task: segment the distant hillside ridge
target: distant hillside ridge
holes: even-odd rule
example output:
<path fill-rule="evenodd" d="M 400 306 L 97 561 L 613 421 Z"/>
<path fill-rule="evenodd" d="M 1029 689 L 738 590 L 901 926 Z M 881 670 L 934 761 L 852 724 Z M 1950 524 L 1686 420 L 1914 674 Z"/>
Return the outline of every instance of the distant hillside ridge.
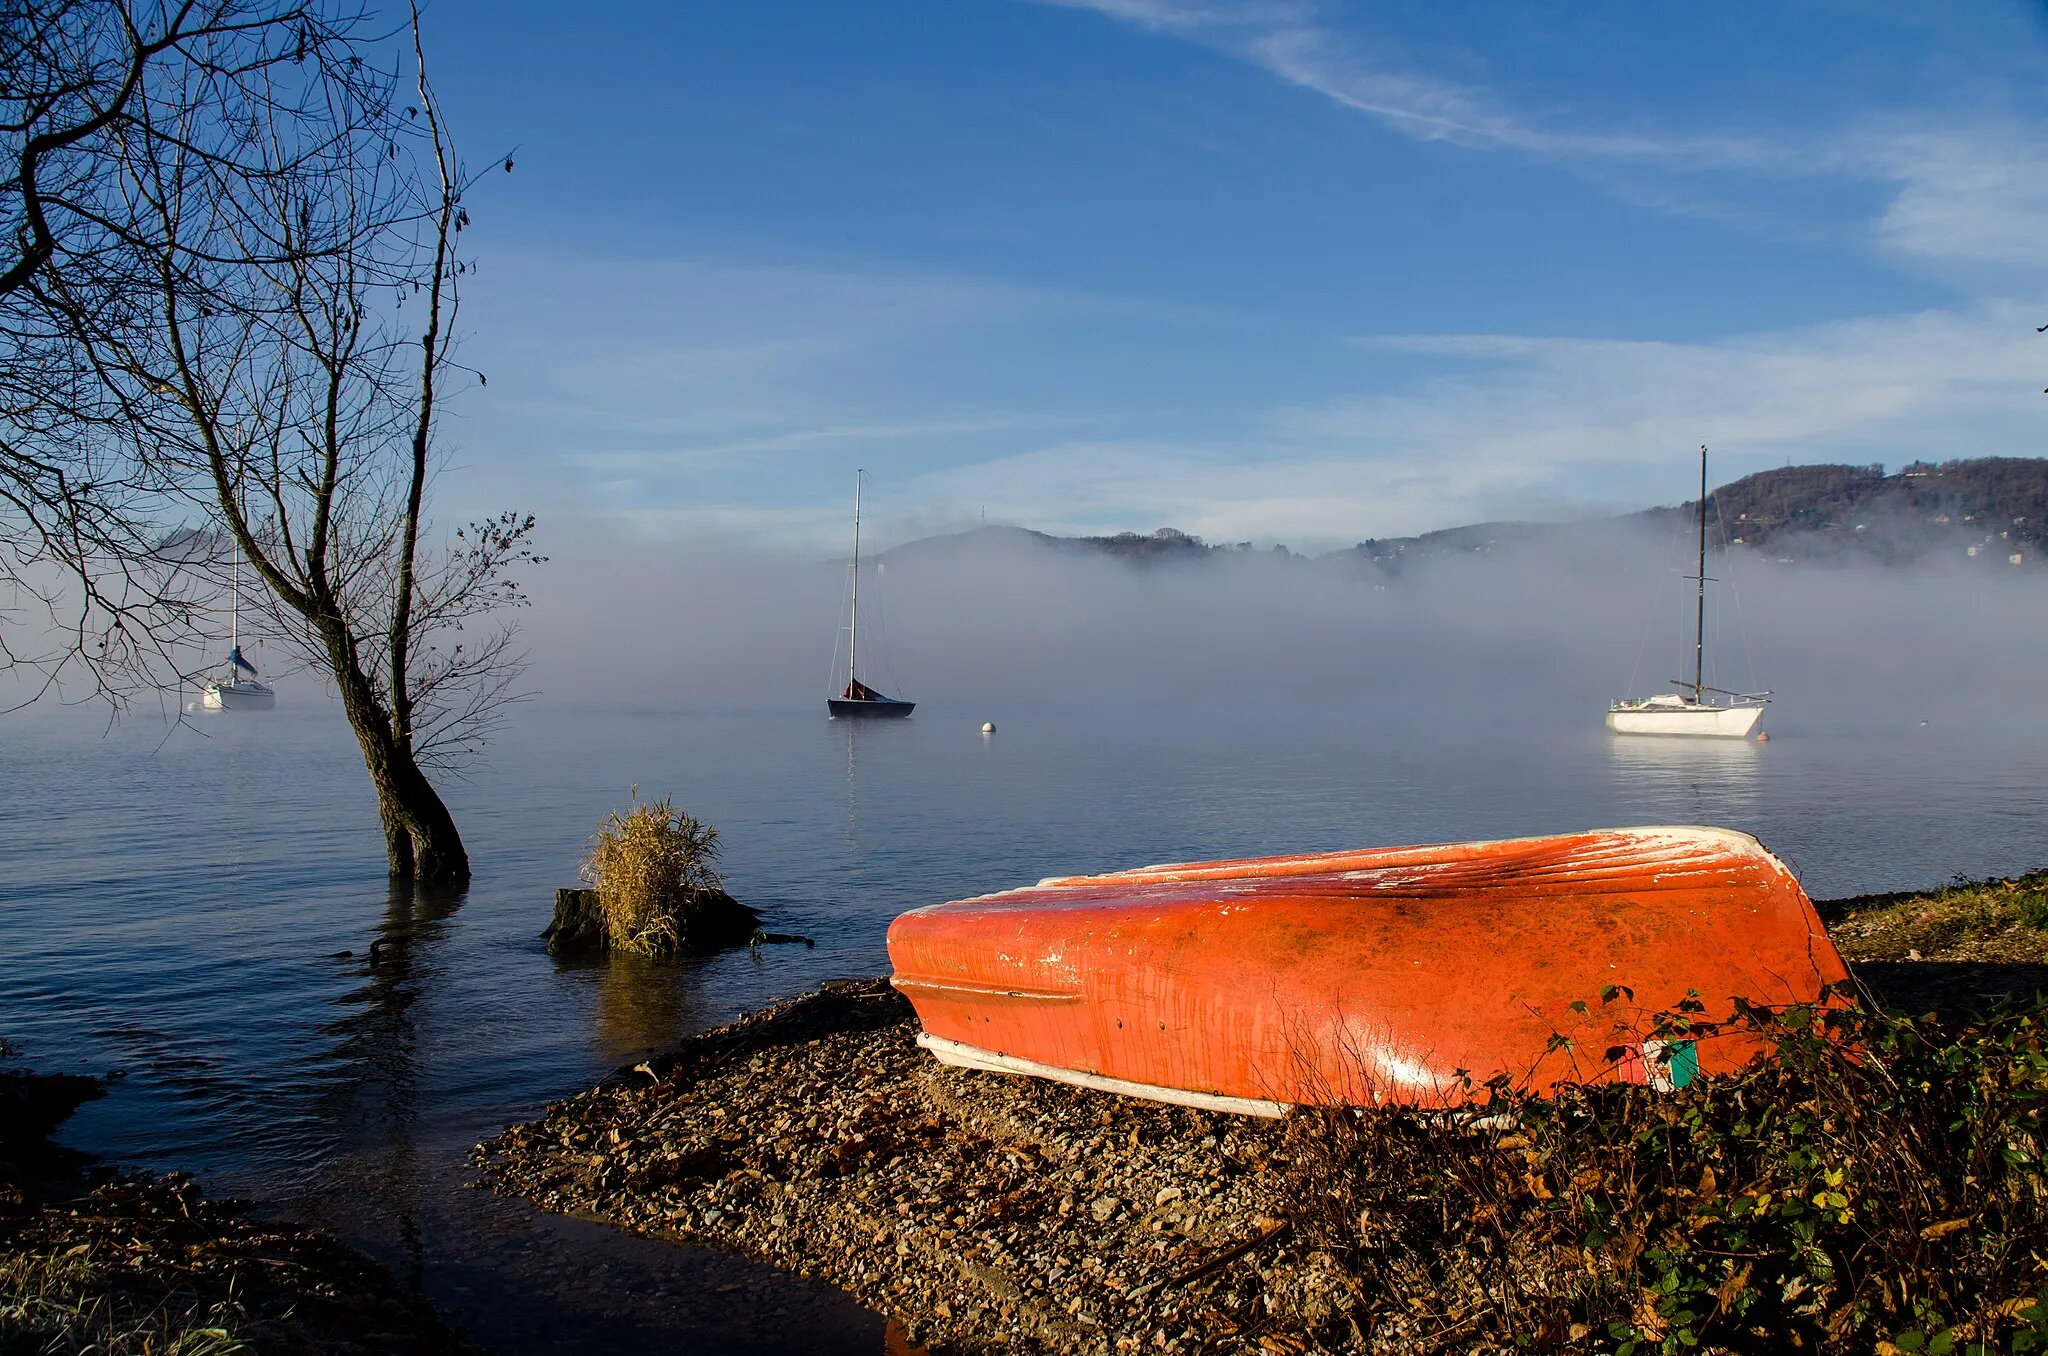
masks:
<path fill-rule="evenodd" d="M 1904 564 L 1931 558 L 2031 569 L 2048 565 L 2048 459 L 1981 458 L 1913 463 L 1888 476 L 1881 466 L 1821 465 L 1786 467 L 1749 475 L 1709 492 L 1708 519 L 1711 543 L 1744 548 L 1775 564 L 1835 559 Z M 1361 567 L 1396 575 L 1433 558 L 1485 554 L 1527 546 L 1590 546 L 1587 537 L 1598 529 L 1636 525 L 1672 530 L 1698 513 L 1695 500 L 1605 519 L 1560 523 L 1505 521 L 1466 525 L 1400 538 L 1372 538 L 1318 557 L 1298 556 L 1279 544 L 1256 554 Z M 1024 528 L 993 526 L 904 544 L 884 554 L 884 559 L 918 557 L 1001 542 L 1015 547 L 1107 556 L 1142 566 L 1254 554 L 1252 543 L 1214 544 L 1174 528 L 1096 536 L 1061 537 Z"/>
<path fill-rule="evenodd" d="M 1916 462 L 1887 477 L 1881 467 L 1817 466 L 1783 468 L 1747 476 L 1713 492 L 1709 498 L 1709 522 L 1717 521 L 1729 539 L 1765 551 L 1789 536 L 1841 537 L 1845 545 L 1888 559 L 1912 559 L 1942 548 L 1979 546 L 1978 556 L 2037 553 L 2048 538 L 2048 459 L 1984 458 L 1941 463 Z"/>
<path fill-rule="evenodd" d="M 1250 548 L 1208 545 L 1200 538 L 1169 527 L 1147 534 L 1127 532 L 1110 536 L 1061 537 L 1021 527 L 990 525 L 959 533 L 919 539 L 902 544 L 882 553 L 883 561 L 929 557 L 968 548 L 996 545 L 1073 554 L 1105 555 L 1141 564 L 1205 559 L 1216 554 Z"/>

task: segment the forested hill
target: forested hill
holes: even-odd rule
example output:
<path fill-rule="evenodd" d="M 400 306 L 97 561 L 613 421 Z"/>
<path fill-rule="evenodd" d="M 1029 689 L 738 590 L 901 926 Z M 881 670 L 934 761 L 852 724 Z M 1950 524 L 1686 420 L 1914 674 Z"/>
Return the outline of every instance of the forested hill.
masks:
<path fill-rule="evenodd" d="M 1866 559 L 1893 565 L 1934 558 L 2003 568 L 2048 566 L 2048 459 L 1984 458 L 1940 463 L 1917 462 L 1888 477 L 1880 466 L 1817 465 L 1781 468 L 1748 476 L 1711 491 L 1707 500 L 1710 541 L 1751 549 L 1777 564 L 1829 559 Z M 1637 524 L 1670 531 L 1696 520 L 1695 500 L 1594 523 L 1547 524 L 1506 522 L 1459 527 L 1408 538 L 1368 540 L 1336 555 L 1395 573 L 1433 557 L 1488 553 L 1534 543 L 1584 546 L 1603 527 Z"/>
<path fill-rule="evenodd" d="M 1709 498 L 1710 523 L 1717 516 L 1727 537 L 1768 552 L 1774 543 L 1802 535 L 1853 542 L 1860 536 L 1866 550 L 1883 557 L 1917 556 L 1934 549 L 1980 547 L 1980 556 L 1997 544 L 2010 545 L 1998 555 L 2038 550 L 2048 535 L 2048 459 L 1987 458 L 1933 464 L 1919 461 L 1888 477 L 1880 467 L 1821 466 L 1791 467 L 1745 477 L 1715 491 Z"/>
<path fill-rule="evenodd" d="M 1900 564 L 1927 559 L 2033 569 L 2048 564 L 2048 459 L 1985 458 L 1910 465 L 1890 476 L 1879 466 L 1823 465 L 1788 467 L 1746 476 L 1709 493 L 1709 539 L 1755 551 L 1767 560 L 1782 563 L 1837 558 Z M 1639 525 L 1670 532 L 1695 520 L 1696 504 L 1689 502 L 1591 522 L 1563 523 L 1498 522 L 1456 527 L 1410 537 L 1367 540 L 1319 559 L 1396 574 L 1432 558 L 1505 552 L 1527 546 L 1558 546 L 1599 553 L 1605 530 Z M 1057 552 L 1107 555 L 1141 565 L 1200 560 L 1252 552 L 1251 543 L 1213 544 L 1171 528 L 1109 536 L 1061 537 L 1014 527 L 988 527 L 967 533 L 912 542 L 885 554 L 922 555 L 996 541 Z M 1287 547 L 1275 546 L 1266 553 L 1288 555 Z"/>

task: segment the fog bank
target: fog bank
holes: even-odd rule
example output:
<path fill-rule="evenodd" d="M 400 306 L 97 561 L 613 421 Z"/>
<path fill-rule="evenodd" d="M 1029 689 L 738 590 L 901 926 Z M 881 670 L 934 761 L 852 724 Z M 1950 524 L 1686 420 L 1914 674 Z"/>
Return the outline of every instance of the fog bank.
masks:
<path fill-rule="evenodd" d="M 1387 722 L 1454 721 L 1501 727 L 1585 722 L 1615 695 L 1647 695 L 1692 672 L 1690 553 L 1644 529 L 1602 525 L 1568 542 L 1432 560 L 1393 578 L 1352 564 L 1252 551 L 1187 563 L 1137 565 L 1091 553 L 1052 550 L 1020 534 L 985 531 L 889 551 L 862 578 L 862 677 L 886 692 L 919 700 L 926 712 L 998 718 L 1006 709 L 1341 706 Z M 1709 561 L 1708 683 L 1726 688 L 1770 687 L 1777 695 L 1766 728 L 1890 725 L 2028 711 L 2048 652 L 2048 583 L 2032 573 L 1916 567 L 1777 565 L 1740 552 Z M 532 576 L 533 607 L 523 616 L 540 701 L 555 705 L 744 711 L 815 708 L 844 678 L 846 565 L 735 549 L 674 547 L 575 532 L 549 540 L 551 563 Z"/>

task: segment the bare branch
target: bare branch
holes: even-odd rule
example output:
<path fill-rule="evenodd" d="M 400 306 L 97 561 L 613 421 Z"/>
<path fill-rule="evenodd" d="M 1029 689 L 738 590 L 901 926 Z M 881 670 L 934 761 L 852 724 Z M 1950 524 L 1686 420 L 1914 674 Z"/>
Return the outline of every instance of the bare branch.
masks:
<path fill-rule="evenodd" d="M 15 459 L 23 548 L 71 568 L 90 619 L 117 633 L 138 596 L 161 609 L 216 585 L 227 555 L 246 559 L 261 590 L 243 603 L 256 628 L 334 684 L 379 792 L 393 874 L 454 884 L 467 879 L 468 861 L 448 812 L 421 769 L 452 767 L 477 750 L 517 689 L 523 659 L 501 614 L 524 603 L 513 575 L 541 560 L 531 549 L 532 517 L 506 513 L 439 540 L 427 516 L 441 404 L 460 367 L 453 362 L 466 182 L 427 72 L 417 13 L 398 44 L 368 32 L 359 14 L 313 0 L 285 8 L 265 0 L 190 0 L 176 41 L 151 53 L 114 113 L 74 144 L 93 151 L 63 188 L 71 210 L 32 283 L 0 306 L 71 364 L 61 417 L 22 381 L 18 421 L 50 451 Z M 145 525 L 191 518 L 202 523 L 153 557 L 135 547 L 156 537 Z M 118 0 L 68 0 L 108 31 Z M 107 595 L 102 581 L 119 578 L 156 592 Z M 89 484 L 98 503 L 82 499 L 77 468 L 106 466 Z M 92 636 L 74 629 L 67 652 L 92 653 Z M 9 388 L 0 372 L 0 433 L 8 429 Z M 138 51 L 163 33 L 105 49 Z M 164 579 L 136 568 L 154 560 L 169 570 Z M 205 612 L 178 614 L 203 629 Z"/>

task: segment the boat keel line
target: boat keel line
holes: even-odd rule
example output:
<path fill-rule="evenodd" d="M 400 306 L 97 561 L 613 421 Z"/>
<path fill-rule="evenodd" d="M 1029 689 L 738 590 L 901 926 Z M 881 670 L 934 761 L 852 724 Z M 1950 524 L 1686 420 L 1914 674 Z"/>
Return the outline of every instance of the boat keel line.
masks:
<path fill-rule="evenodd" d="M 1282 1102 L 1192 1091 L 1142 1083 L 1048 1065 L 1027 1059 L 995 1052 L 921 1032 L 915 1042 L 943 1063 L 956 1067 L 992 1072 L 1039 1077 L 1079 1087 L 1211 1111 L 1274 1118 L 1284 1117 L 1293 1107 Z"/>

